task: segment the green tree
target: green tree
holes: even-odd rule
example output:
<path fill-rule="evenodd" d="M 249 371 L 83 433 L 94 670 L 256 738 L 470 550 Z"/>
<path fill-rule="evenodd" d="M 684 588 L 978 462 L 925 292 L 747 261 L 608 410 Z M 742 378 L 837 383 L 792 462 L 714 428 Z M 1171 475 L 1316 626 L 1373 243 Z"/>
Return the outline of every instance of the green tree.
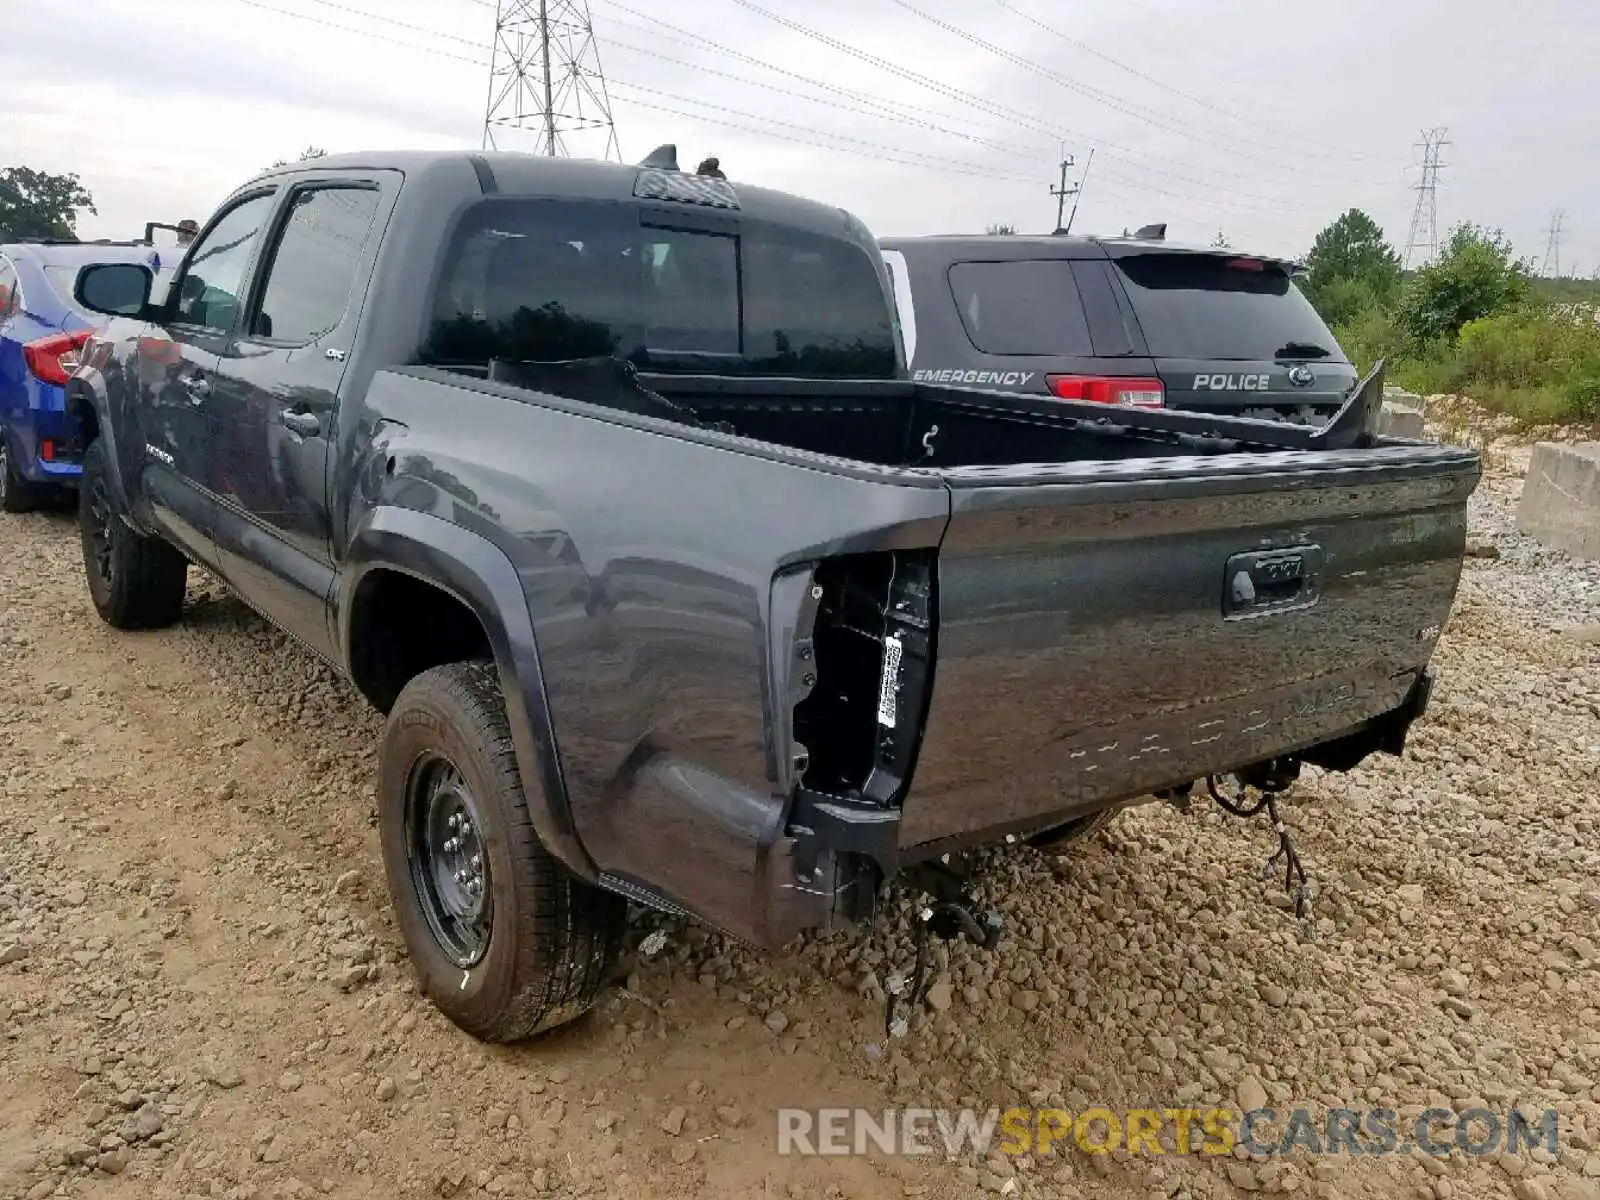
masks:
<path fill-rule="evenodd" d="M 1006 224 L 992 224 L 986 227 L 986 234 L 991 235 L 1016 235 L 1016 229 L 1014 225 Z"/>
<path fill-rule="evenodd" d="M 1215 248 L 1224 249 L 1231 248 L 1231 244 L 1222 230 L 1220 228 L 1216 234 L 1210 245 Z"/>
<path fill-rule="evenodd" d="M 1318 233 L 1306 260 L 1308 275 L 1303 288 L 1326 321 L 1335 326 L 1346 323 L 1368 308 L 1391 306 L 1401 287 L 1401 260 L 1374 219 L 1361 209 L 1351 208 Z"/>
<path fill-rule="evenodd" d="M 32 237 L 65 239 L 74 237 L 77 212 L 81 209 L 96 213 L 90 194 L 82 185 L 77 174 L 55 175 L 21 166 L 0 168 L 0 242 Z"/>
<path fill-rule="evenodd" d="M 1415 346 L 1441 341 L 1454 343 L 1462 327 L 1468 322 L 1516 307 L 1529 297 L 1532 263 L 1514 258 L 1512 245 L 1500 229 L 1490 230 L 1470 223 L 1455 225 L 1438 260 L 1417 272 L 1402 294 L 1397 313 L 1399 325 Z"/>

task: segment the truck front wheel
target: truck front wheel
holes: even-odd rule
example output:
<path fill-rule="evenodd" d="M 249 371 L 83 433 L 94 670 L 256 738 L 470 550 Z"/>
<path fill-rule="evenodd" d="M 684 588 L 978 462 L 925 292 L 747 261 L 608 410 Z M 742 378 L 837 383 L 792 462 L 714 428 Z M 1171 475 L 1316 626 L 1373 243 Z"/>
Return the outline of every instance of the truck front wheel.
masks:
<path fill-rule="evenodd" d="M 140 534 L 122 518 L 108 479 L 104 443 L 97 438 L 85 450 L 78 499 L 80 535 L 88 585 L 96 611 L 108 624 L 123 630 L 152 629 L 171 625 L 180 618 L 185 593 L 188 562 L 178 550 L 161 539 Z"/>
<path fill-rule="evenodd" d="M 491 662 L 473 661 L 436 667 L 418 675 L 405 686 L 389 715 L 380 753 L 378 811 L 385 870 L 397 917 L 424 992 L 458 1027 L 487 1042 L 513 1042 L 568 1022 L 589 1009 L 606 983 L 624 932 L 627 903 L 574 877 L 545 850 L 534 832 L 515 757 L 496 669 Z"/>

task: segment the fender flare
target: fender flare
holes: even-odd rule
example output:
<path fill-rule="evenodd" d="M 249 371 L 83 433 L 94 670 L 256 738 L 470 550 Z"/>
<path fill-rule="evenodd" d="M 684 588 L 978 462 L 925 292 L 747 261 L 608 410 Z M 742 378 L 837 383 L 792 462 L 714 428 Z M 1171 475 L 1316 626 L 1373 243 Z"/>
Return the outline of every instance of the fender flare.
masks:
<path fill-rule="evenodd" d="M 507 554 L 487 538 L 430 514 L 407 508 L 384 506 L 370 510 L 352 539 L 336 597 L 338 643 L 348 671 L 355 597 L 363 579 L 374 569 L 397 571 L 444 590 L 474 613 L 487 633 L 500 680 L 518 768 L 534 829 L 546 849 L 577 876 L 594 883 L 600 873 L 584 848 L 573 823 L 531 617 L 519 574 Z"/>
<path fill-rule="evenodd" d="M 73 408 L 80 403 L 92 411 L 95 417 L 96 439 L 104 443 L 107 480 L 114 500 L 125 519 L 133 520 L 133 502 L 124 477 L 124 462 L 116 436 L 115 427 L 105 400 L 105 379 L 95 373 L 100 386 L 91 386 L 82 376 L 69 380 L 66 390 L 66 418 L 71 419 Z"/>

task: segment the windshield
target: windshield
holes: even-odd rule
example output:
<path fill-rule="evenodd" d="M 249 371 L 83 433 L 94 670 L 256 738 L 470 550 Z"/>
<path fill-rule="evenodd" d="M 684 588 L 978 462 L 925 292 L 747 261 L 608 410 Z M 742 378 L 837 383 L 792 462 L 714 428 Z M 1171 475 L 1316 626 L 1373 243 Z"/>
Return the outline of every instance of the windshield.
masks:
<path fill-rule="evenodd" d="M 544 200 L 494 200 L 482 202 L 466 214 L 447 251 L 421 358 L 436 364 L 483 364 L 492 358 L 513 361 L 558 361 L 597 356 L 624 357 L 646 370 L 833 377 L 894 377 L 898 368 L 890 299 L 868 251 L 856 243 L 747 220 L 725 233 L 641 224 L 639 208 Z"/>
<path fill-rule="evenodd" d="M 1345 360 L 1333 336 L 1302 292 L 1283 271 L 1250 259 L 1197 254 L 1153 254 L 1131 255 L 1114 259 L 1152 356 L 1162 358 L 1268 360 L 1281 357 Z"/>

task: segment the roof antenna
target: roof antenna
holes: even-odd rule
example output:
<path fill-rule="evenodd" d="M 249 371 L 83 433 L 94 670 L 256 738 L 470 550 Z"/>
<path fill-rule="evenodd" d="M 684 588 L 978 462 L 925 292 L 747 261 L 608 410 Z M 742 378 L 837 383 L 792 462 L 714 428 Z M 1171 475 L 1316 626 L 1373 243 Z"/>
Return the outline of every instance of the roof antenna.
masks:
<path fill-rule="evenodd" d="M 638 164 L 640 168 L 676 171 L 680 170 L 677 159 L 676 144 L 668 143 L 657 147 Z"/>

